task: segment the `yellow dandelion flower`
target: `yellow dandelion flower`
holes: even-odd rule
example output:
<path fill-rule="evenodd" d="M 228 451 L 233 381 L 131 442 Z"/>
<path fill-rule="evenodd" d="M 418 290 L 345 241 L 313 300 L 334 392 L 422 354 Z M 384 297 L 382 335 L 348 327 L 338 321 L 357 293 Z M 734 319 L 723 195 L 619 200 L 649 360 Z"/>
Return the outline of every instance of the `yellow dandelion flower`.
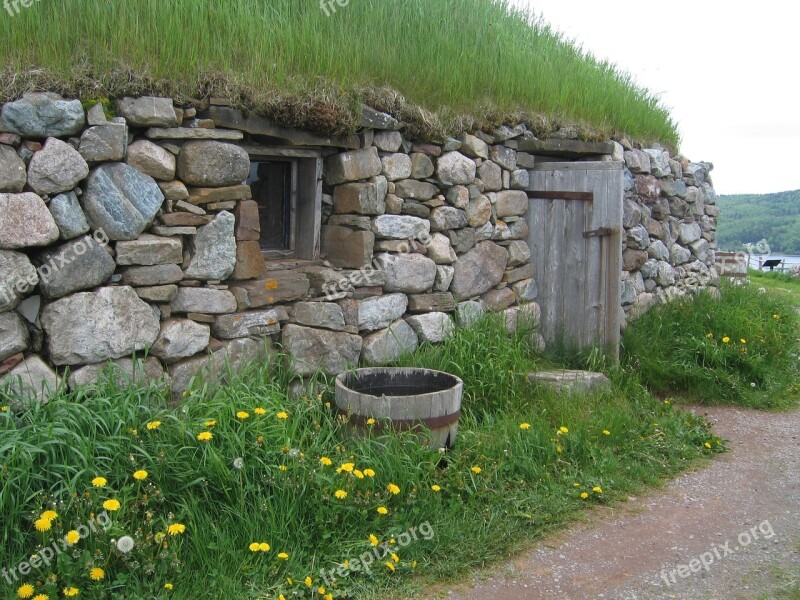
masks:
<path fill-rule="evenodd" d="M 710 339 L 713 338 L 713 334 L 714 333 L 710 332 L 706 334 L 706 338 Z"/>
<path fill-rule="evenodd" d="M 556 447 L 556 451 L 559 453 L 562 453 L 563 451 L 563 447 L 559 445 L 559 446 Z"/>
<path fill-rule="evenodd" d="M 395 567 L 393 563 L 388 561 L 384 563 L 385 565 L 389 570 L 393 572 L 395 571 Z"/>
<path fill-rule="evenodd" d="M 254 413 L 257 415 L 262 415 L 266 414 L 267 410 L 262 407 L 258 407 L 254 409 Z"/>
<path fill-rule="evenodd" d="M 481 467 L 477 466 L 473 466 L 469 469 L 475 474 L 480 474 L 482 471 Z"/>
<path fill-rule="evenodd" d="M 590 495 L 586 492 L 582 492 L 580 495 L 581 498 L 583 499 L 587 499 L 589 496 Z"/>
<path fill-rule="evenodd" d="M 151 430 L 151 431 L 156 429 L 160 427 L 162 423 L 159 421 L 155 420 L 155 421 L 148 422 L 146 425 L 146 429 Z"/>
<path fill-rule="evenodd" d="M 115 499 L 111 499 L 104 501 L 102 505 L 105 510 L 110 511 L 115 511 L 119 510 L 121 505 L 119 501 Z"/>
<path fill-rule="evenodd" d="M 96 567 L 90 570 L 89 574 L 90 578 L 94 581 L 102 581 L 105 577 L 105 572 L 102 568 Z"/>
<path fill-rule="evenodd" d="M 133 477 L 137 480 L 141 481 L 146 479 L 148 476 L 148 472 L 145 470 L 138 470 L 133 473 Z"/>
<path fill-rule="evenodd" d="M 174 586 L 173 584 L 168 582 L 164 584 L 164 589 L 169 590 L 169 591 L 173 590 Z"/>
<path fill-rule="evenodd" d="M 80 540 L 80 535 L 77 530 L 71 530 L 66 534 L 65 538 L 68 543 L 72 545 L 77 544 Z"/>
<path fill-rule="evenodd" d="M 184 533 L 186 529 L 186 525 L 179 523 L 173 523 L 168 526 L 167 533 L 172 536 L 175 536 Z"/>
<path fill-rule="evenodd" d="M 400 487 L 393 483 L 389 483 L 386 487 L 387 491 L 388 491 L 394 495 L 398 495 L 401 492 Z"/>
<path fill-rule="evenodd" d="M 326 590 L 324 586 L 321 586 L 317 588 L 317 593 L 320 595 L 324 595 L 326 592 Z"/>
<path fill-rule="evenodd" d="M 609 430 L 605 429 L 602 431 L 603 435 L 610 436 L 611 434 L 611 432 Z"/>
<path fill-rule="evenodd" d="M 280 552 L 277 556 L 279 559 L 284 560 L 288 560 L 289 558 L 289 554 L 285 552 Z"/>
<path fill-rule="evenodd" d="M 726 336 L 722 338 L 722 342 L 727 344 L 728 343 L 730 342 L 730 338 L 727 336 Z"/>
<path fill-rule="evenodd" d="M 704 445 L 706 448 L 711 449 L 712 447 L 711 443 L 707 442 L 705 442 Z"/>
<path fill-rule="evenodd" d="M 364 473 L 361 471 L 357 469 L 353 471 L 353 473 L 357 479 L 363 479 L 364 477 Z"/>
<path fill-rule="evenodd" d="M 598 494 L 602 494 L 603 492 L 602 488 L 599 486 L 594 486 L 592 489 L 592 491 Z"/>
<path fill-rule="evenodd" d="M 363 470 L 363 474 L 367 477 L 374 477 L 376 473 L 375 472 L 373 469 L 369 468 Z"/>
<path fill-rule="evenodd" d="M 333 461 L 329 458 L 324 456 L 319 459 L 320 463 L 324 466 L 331 466 Z"/>
<path fill-rule="evenodd" d="M 379 542 L 379 540 L 374 534 L 370 534 L 369 538 L 370 542 L 370 543 L 373 547 L 378 546 Z"/>
<path fill-rule="evenodd" d="M 154 538 L 157 544 L 164 540 L 165 536 L 166 538 L 166 533 L 160 531 L 155 534 Z"/>
<path fill-rule="evenodd" d="M 248 547 L 251 552 L 258 552 L 259 550 L 259 543 L 255 542 L 251 543 L 250 543 Z"/>
<path fill-rule="evenodd" d="M 34 586 L 26 583 L 19 587 L 17 591 L 17 597 L 24 599 L 30 598 L 34 595 L 35 590 Z"/>
<path fill-rule="evenodd" d="M 374 425 L 376 422 L 377 421 L 373 418 L 368 418 L 366 422 L 367 425 Z"/>
<path fill-rule="evenodd" d="M 558 431 L 558 433 L 563 434 L 569 433 L 569 429 L 567 427 L 563 426 L 561 426 Z"/>
<path fill-rule="evenodd" d="M 312 577 L 307 576 L 304 580 L 305 585 L 310 588 L 312 587 L 313 582 L 311 578 Z"/>
<path fill-rule="evenodd" d="M 51 521 L 55 520 L 58 516 L 57 512 L 52 510 L 46 510 L 48 511 L 44 511 L 41 515 L 41 518 L 44 519 Z"/>
<path fill-rule="evenodd" d="M 198 433 L 197 438 L 199 441 L 206 442 L 210 441 L 213 437 L 213 436 L 212 432 L 208 431 L 203 431 L 203 432 Z"/>
<path fill-rule="evenodd" d="M 395 553 L 391 553 L 391 555 L 390 555 L 392 559 L 395 563 L 399 563 L 400 561 L 400 560 L 399 556 Z"/>
<path fill-rule="evenodd" d="M 289 418 L 289 416 L 288 412 L 284 411 L 279 411 L 281 412 L 276 413 L 276 417 L 280 420 L 285 420 Z"/>
<path fill-rule="evenodd" d="M 216 420 L 208 420 L 203 423 L 205 427 L 209 427 L 208 428 L 216 426 L 217 423 Z"/>
<path fill-rule="evenodd" d="M 773 318 L 776 319 L 776 320 L 781 318 L 782 317 L 778 314 L 773 314 Z"/>
<path fill-rule="evenodd" d="M 663 404 L 664 403 L 666 405 L 671 405 L 671 402 L 668 400 L 664 400 Z"/>
<path fill-rule="evenodd" d="M 2 406 L 0 406 L 0 413 L 3 413 L 8 412 L 8 406 L 4 405 Z"/>
<path fill-rule="evenodd" d="M 574 484 L 573 482 L 573 487 L 577 488 L 581 486 L 581 484 L 577 482 L 575 482 Z"/>
<path fill-rule="evenodd" d="M 530 429 L 531 426 L 530 423 L 524 422 L 520 424 L 519 427 L 522 430 L 526 430 Z"/>
<path fill-rule="evenodd" d="M 279 594 L 278 599 L 279 600 L 286 600 L 285 596 L 283 594 Z"/>
<path fill-rule="evenodd" d="M 417 565 L 417 561 L 412 561 L 411 564 L 411 568 L 414 569 L 415 569 Z"/>
<path fill-rule="evenodd" d="M 34 526 L 38 532 L 45 532 L 51 529 L 52 521 L 47 519 L 41 518 L 34 522 Z"/>
<path fill-rule="evenodd" d="M 287 578 L 286 580 L 288 585 L 291 586 L 293 585 L 293 581 L 292 578 L 288 577 Z"/>
<path fill-rule="evenodd" d="M 336 498 L 341 500 L 346 498 L 347 496 L 347 492 L 343 490 L 339 489 L 333 494 Z"/>
<path fill-rule="evenodd" d="M 66 597 L 71 597 L 78 596 L 79 592 L 78 588 L 72 587 L 67 587 L 62 590 L 63 595 Z"/>
<path fill-rule="evenodd" d="M 351 462 L 347 463 L 344 463 L 340 465 L 337 469 L 337 473 L 346 472 L 351 472 L 355 469 L 355 464 Z"/>
<path fill-rule="evenodd" d="M 94 478 L 91 482 L 92 486 L 99 488 L 101 487 L 105 487 L 107 484 L 107 479 L 104 477 L 99 476 Z"/>
<path fill-rule="evenodd" d="M 267 542 L 263 542 L 258 544 L 259 548 L 259 551 L 264 552 L 269 552 L 271 548 L 271 547 Z"/>
<path fill-rule="evenodd" d="M 279 468 L 280 471 L 287 471 L 288 469 L 289 468 L 285 465 L 280 465 Z"/>
<path fill-rule="evenodd" d="M 746 344 L 747 342 L 748 341 L 744 338 L 741 338 L 740 341 L 742 344 Z"/>
<path fill-rule="evenodd" d="M 248 412 L 244 411 L 239 411 L 236 413 L 236 417 L 243 420 L 249 418 L 250 416 Z"/>
<path fill-rule="evenodd" d="M 38 594 L 32 599 L 35 600 L 49 600 L 49 596 L 45 594 Z"/>
<path fill-rule="evenodd" d="M 333 596 L 332 593 L 328 593 L 324 596 L 324 600 L 333 600 Z"/>
<path fill-rule="evenodd" d="M 435 492 L 439 492 L 441 491 L 441 487 L 437 484 L 433 484 L 432 486 L 431 484 L 431 490 Z"/>
<path fill-rule="evenodd" d="M 377 512 L 382 515 L 385 515 L 389 513 L 388 509 L 382 506 L 376 508 L 376 512 Z"/>

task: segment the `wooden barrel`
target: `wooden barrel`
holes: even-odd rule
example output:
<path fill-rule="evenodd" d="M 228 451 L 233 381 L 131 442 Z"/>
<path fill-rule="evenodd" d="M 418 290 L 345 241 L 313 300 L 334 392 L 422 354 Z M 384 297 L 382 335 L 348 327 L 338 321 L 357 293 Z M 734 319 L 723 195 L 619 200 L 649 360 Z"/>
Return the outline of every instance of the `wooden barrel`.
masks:
<path fill-rule="evenodd" d="M 440 448 L 451 448 L 455 442 L 460 412 L 463 383 L 459 378 L 447 373 L 428 369 L 406 368 L 361 368 L 336 377 L 336 402 L 339 413 L 347 415 L 350 427 L 357 432 L 369 428 L 380 431 L 389 427 L 398 430 L 426 429 L 431 431 L 431 443 Z M 368 419 L 376 419 L 372 425 L 368 423 Z"/>

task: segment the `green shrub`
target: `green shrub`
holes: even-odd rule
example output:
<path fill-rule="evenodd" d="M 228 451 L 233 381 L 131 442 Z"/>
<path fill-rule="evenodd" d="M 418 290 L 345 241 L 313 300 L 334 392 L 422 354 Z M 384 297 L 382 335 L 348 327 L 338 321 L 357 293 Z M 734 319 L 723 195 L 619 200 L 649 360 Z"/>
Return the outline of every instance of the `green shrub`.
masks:
<path fill-rule="evenodd" d="M 644 383 L 658 393 L 682 393 L 694 400 L 710 404 L 727 403 L 760 408 L 781 408 L 792 404 L 798 377 L 798 317 L 796 308 L 788 298 L 769 291 L 759 292 L 757 285 L 733 285 L 723 283 L 719 300 L 707 292 L 658 306 L 628 326 L 623 337 L 623 362 L 639 372 Z"/>

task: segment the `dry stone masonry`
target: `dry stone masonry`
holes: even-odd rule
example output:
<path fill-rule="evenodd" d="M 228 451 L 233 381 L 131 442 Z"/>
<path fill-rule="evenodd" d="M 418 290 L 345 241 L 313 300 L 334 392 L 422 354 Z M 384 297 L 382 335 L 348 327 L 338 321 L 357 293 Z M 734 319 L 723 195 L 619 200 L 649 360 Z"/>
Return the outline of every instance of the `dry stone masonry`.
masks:
<path fill-rule="evenodd" d="M 524 316 L 536 320 L 540 315 L 526 219 L 530 168 L 549 157 L 518 151 L 520 141 L 535 137 L 523 126 L 471 132 L 435 145 L 405 138 L 395 118 L 365 107 L 359 135 L 329 137 L 287 128 L 214 102 L 185 107 L 165 98 L 121 98 L 115 104 L 116 117 L 108 117 L 100 104 L 89 106 L 45 92 L 3 104 L 0 113 L 0 383 L 21 399 L 42 399 L 61 386 L 75 387 L 95 383 L 110 360 L 120 381 L 164 381 L 177 399 L 198 374 L 215 381 L 232 366 L 263 358 L 279 342 L 300 377 L 320 371 L 334 375 L 360 362 L 380 365 L 424 344 L 442 342 L 456 324 L 467 324 L 488 311 L 503 312 L 509 330 Z M 715 284 L 714 262 L 716 206 L 707 163 L 696 164 L 658 148 L 642 149 L 616 144 L 614 153 L 584 158 L 625 161 L 626 169 L 622 308 L 634 315 L 688 287 Z M 295 232 L 297 247 L 310 248 L 311 256 L 277 257 L 263 250 L 263 225 L 270 215 L 247 184 L 265 147 L 269 156 L 318 161 L 317 180 L 307 172 L 297 173 L 295 217 L 304 219 Z"/>

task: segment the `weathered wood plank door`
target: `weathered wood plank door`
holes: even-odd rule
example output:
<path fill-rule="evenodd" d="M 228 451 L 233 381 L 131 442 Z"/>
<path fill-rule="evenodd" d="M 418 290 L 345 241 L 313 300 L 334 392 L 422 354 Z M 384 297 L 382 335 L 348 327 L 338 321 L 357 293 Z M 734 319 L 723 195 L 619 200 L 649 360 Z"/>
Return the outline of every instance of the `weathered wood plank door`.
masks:
<path fill-rule="evenodd" d="M 549 344 L 557 340 L 581 348 L 599 346 L 616 358 L 619 352 L 620 330 L 621 248 L 623 185 L 622 164 L 617 162 L 567 162 L 537 164 L 531 174 L 528 191 L 529 201 L 528 222 L 530 230 L 528 239 L 538 287 L 538 301 L 542 309 L 540 330 Z"/>

